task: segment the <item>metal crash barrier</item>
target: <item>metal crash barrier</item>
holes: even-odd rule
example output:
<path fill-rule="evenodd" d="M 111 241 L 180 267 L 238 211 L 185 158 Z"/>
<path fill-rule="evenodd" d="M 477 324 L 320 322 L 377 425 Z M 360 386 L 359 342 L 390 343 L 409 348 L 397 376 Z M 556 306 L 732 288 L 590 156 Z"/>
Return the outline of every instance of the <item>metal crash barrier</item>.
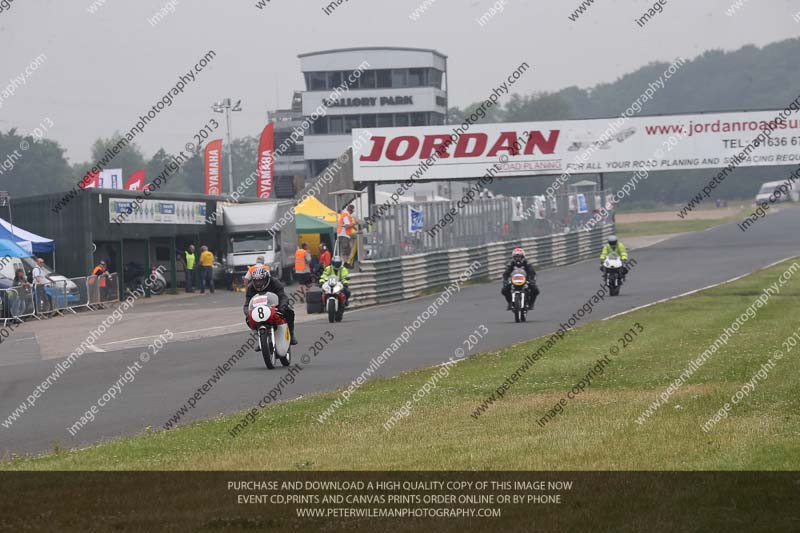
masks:
<path fill-rule="evenodd" d="M 0 290 L 0 318 L 5 326 L 10 321 L 21 321 L 25 318 L 32 317 L 38 319 L 52 315 L 63 315 L 65 311 L 75 314 L 77 309 L 84 308 L 92 310 L 103 307 L 107 304 L 119 302 L 119 278 L 117 273 L 103 276 L 91 276 L 52 281 L 44 284 L 27 284 Z"/>
<path fill-rule="evenodd" d="M 106 304 L 119 301 L 119 291 L 118 274 L 114 273 L 109 275 L 89 276 L 86 279 L 86 283 L 88 300 L 86 305 L 90 308 L 98 307 L 102 307 Z"/>
<path fill-rule="evenodd" d="M 9 321 L 15 320 L 19 321 L 23 318 L 35 316 L 35 307 L 32 286 L 18 286 L 0 290 L 0 316 L 2 316 L 3 324 L 5 327 Z"/>

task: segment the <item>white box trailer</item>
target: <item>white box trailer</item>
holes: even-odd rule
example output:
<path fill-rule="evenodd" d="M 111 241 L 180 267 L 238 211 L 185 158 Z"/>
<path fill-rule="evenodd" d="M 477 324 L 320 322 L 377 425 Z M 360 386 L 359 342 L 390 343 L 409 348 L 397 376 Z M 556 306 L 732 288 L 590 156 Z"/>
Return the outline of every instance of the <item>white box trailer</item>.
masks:
<path fill-rule="evenodd" d="M 292 279 L 294 264 L 294 256 L 297 246 L 297 237 L 293 210 L 295 205 L 293 201 L 269 201 L 227 206 L 223 206 L 223 221 L 226 246 L 225 267 L 226 274 L 235 279 L 240 279 L 251 265 L 255 264 L 258 256 L 263 256 L 273 275 L 287 282 Z"/>

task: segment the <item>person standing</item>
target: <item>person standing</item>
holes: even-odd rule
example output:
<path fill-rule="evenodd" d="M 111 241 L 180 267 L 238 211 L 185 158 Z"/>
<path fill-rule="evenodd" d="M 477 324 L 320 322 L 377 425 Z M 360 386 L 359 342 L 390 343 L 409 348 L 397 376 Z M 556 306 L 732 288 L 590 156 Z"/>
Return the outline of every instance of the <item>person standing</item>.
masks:
<path fill-rule="evenodd" d="M 96 267 L 93 270 L 91 274 L 94 277 L 95 281 L 99 286 L 99 297 L 101 302 L 104 302 L 108 300 L 108 276 L 107 265 L 105 261 L 100 261 Z"/>
<path fill-rule="evenodd" d="M 185 268 L 185 286 L 187 293 L 193 293 L 194 291 L 195 272 L 197 267 L 197 258 L 194 244 L 189 244 L 188 248 L 185 252 L 185 260 L 184 264 Z"/>
<path fill-rule="evenodd" d="M 337 229 L 337 237 L 339 244 L 339 254 L 346 263 L 349 261 L 352 249 L 352 240 L 355 229 L 355 221 L 353 215 L 355 208 L 353 204 L 349 204 L 340 214 Z"/>
<path fill-rule="evenodd" d="M 201 252 L 199 260 L 201 272 L 200 294 L 205 294 L 205 289 L 209 287 L 210 293 L 214 293 L 213 267 L 215 259 L 214 254 L 209 250 L 207 246 L 203 245 L 201 248 Z"/>
<path fill-rule="evenodd" d="M 52 307 L 46 294 L 45 285 L 50 281 L 44 268 L 44 260 L 41 258 L 36 258 L 36 266 L 33 268 L 31 273 L 36 296 L 36 313 L 49 312 Z"/>
<path fill-rule="evenodd" d="M 320 243 L 318 248 L 319 252 L 319 259 L 316 265 L 312 270 L 314 279 L 318 280 L 319 278 L 327 267 L 330 266 L 331 260 L 331 254 L 324 243 Z"/>
<path fill-rule="evenodd" d="M 311 282 L 310 277 L 311 269 L 310 271 L 311 255 L 307 248 L 309 248 L 308 243 L 304 242 L 301 246 L 295 253 L 295 271 L 296 277 L 299 283 L 308 286 Z"/>
<path fill-rule="evenodd" d="M 320 253 L 320 264 L 323 269 L 331 265 L 331 254 L 327 247 L 324 243 L 321 243 L 319 247 Z"/>
<path fill-rule="evenodd" d="M 27 279 L 24 269 L 20 268 L 15 271 L 15 276 L 12 285 L 13 290 L 3 292 L 8 298 L 8 308 L 10 313 L 7 318 L 12 318 L 24 314 L 28 311 L 26 303 L 26 294 L 29 294 L 31 285 Z"/>

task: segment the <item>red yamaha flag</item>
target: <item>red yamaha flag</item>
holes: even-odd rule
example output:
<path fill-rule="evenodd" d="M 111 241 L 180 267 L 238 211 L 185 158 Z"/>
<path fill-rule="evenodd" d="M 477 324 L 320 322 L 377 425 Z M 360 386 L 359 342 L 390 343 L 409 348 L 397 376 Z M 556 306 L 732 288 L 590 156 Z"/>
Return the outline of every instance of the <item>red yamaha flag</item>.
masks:
<path fill-rule="evenodd" d="M 261 136 L 259 144 L 257 172 L 258 198 L 266 199 L 271 196 L 273 188 L 274 162 L 274 126 L 271 122 L 264 129 Z"/>
<path fill-rule="evenodd" d="M 218 195 L 222 194 L 221 183 L 222 143 L 224 142 L 220 139 L 216 139 L 208 143 L 205 149 L 205 194 L 210 195 Z"/>

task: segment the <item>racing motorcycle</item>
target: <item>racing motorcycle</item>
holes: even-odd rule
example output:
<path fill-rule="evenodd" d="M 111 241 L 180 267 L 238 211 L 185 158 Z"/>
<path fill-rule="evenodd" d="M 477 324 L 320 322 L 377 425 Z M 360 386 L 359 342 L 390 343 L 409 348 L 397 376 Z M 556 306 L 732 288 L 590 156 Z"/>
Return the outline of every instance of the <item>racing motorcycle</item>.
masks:
<path fill-rule="evenodd" d="M 526 299 L 529 293 L 529 285 L 525 269 L 517 267 L 513 270 L 510 278 L 512 293 L 512 308 L 516 323 L 525 322 L 528 309 L 528 303 Z"/>
<path fill-rule="evenodd" d="M 618 254 L 612 252 L 608 254 L 603 263 L 603 269 L 606 283 L 609 289 L 609 294 L 612 296 L 618 296 L 621 287 L 623 283 L 623 263 Z"/>
<path fill-rule="evenodd" d="M 328 315 L 329 323 L 341 322 L 344 313 L 346 297 L 344 291 L 344 287 L 337 276 L 329 276 L 322 285 L 322 296 L 323 304 Z"/>
<path fill-rule="evenodd" d="M 286 319 L 277 312 L 278 296 L 272 293 L 261 295 L 256 295 L 250 301 L 248 308 L 248 316 L 257 326 L 259 348 L 268 369 L 274 369 L 276 365 L 276 359 L 280 360 L 281 364 L 286 367 L 291 365 L 291 337 Z"/>

